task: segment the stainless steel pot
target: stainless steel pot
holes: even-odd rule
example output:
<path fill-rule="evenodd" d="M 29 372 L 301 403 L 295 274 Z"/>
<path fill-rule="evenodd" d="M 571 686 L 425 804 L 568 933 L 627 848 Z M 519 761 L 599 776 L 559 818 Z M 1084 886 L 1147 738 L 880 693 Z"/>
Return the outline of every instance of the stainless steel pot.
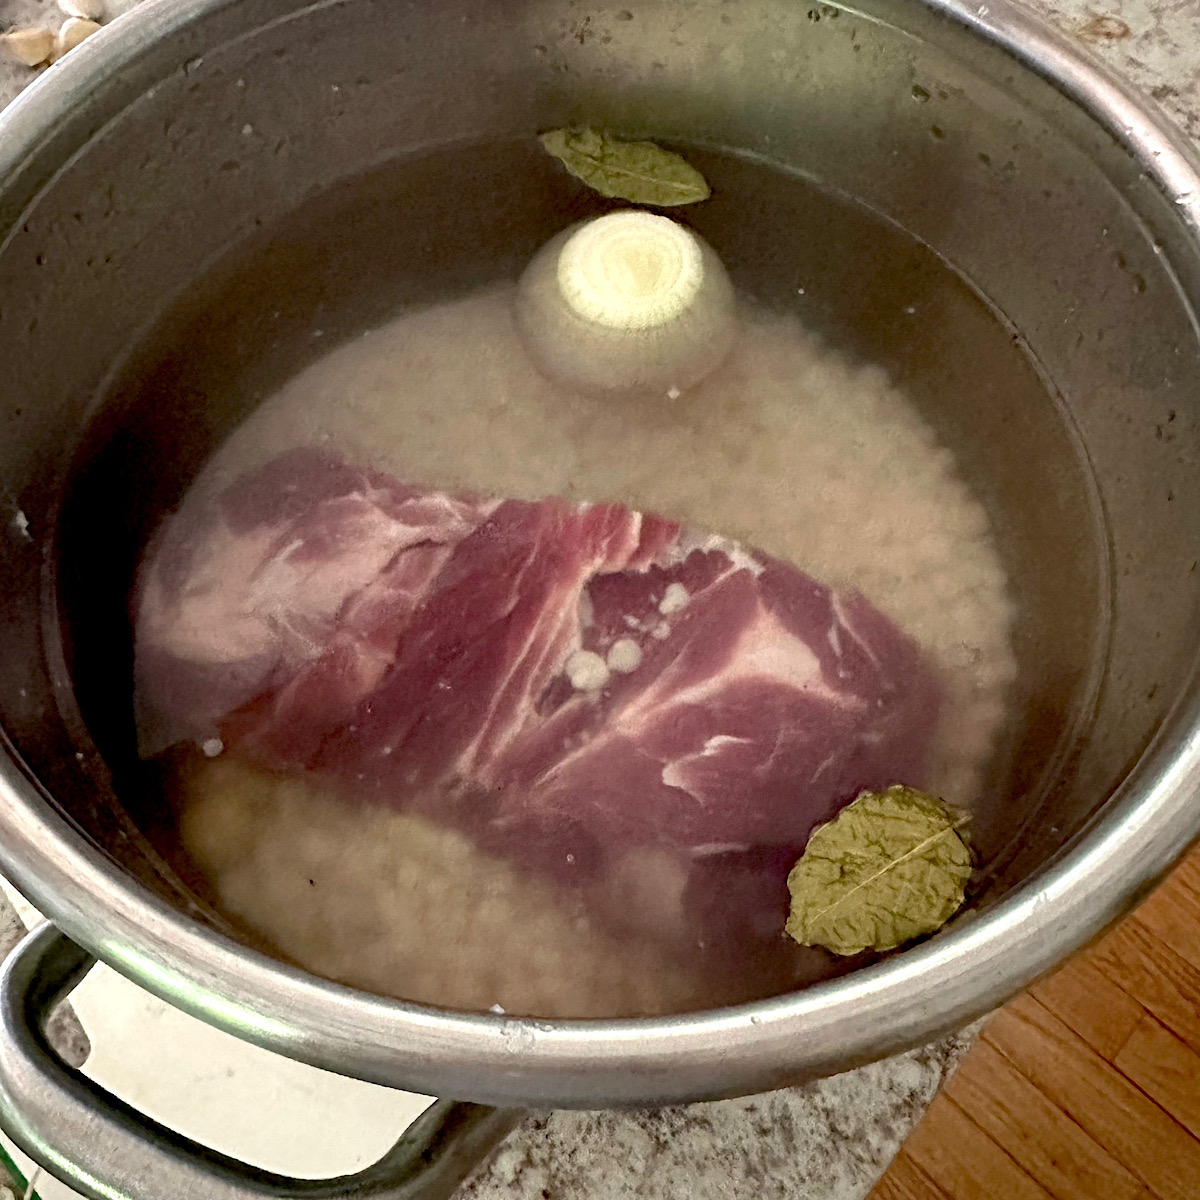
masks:
<path fill-rule="evenodd" d="M 0 866 L 56 923 L 31 937 L 3 974 L 0 1013 L 0 1121 L 31 1154 L 88 1195 L 243 1197 L 254 1194 L 444 1194 L 512 1122 L 506 1110 L 442 1107 L 384 1163 L 355 1179 L 302 1186 L 244 1168 L 160 1130 L 52 1059 L 37 1024 L 97 956 L 185 1011 L 284 1055 L 378 1083 L 497 1105 L 649 1105 L 752 1092 L 850 1068 L 946 1032 L 989 1010 L 1102 930 L 1148 890 L 1200 830 L 1200 716 L 1194 670 L 1200 639 L 1200 473 L 1195 470 L 1200 399 L 1200 178 L 1187 146 L 1148 106 L 1004 0 L 869 0 L 838 6 L 777 0 L 321 0 L 151 0 L 50 70 L 0 118 L 0 521 L 0 713 L 7 754 L 0 763 Z M 931 941 L 856 974 L 758 1004 L 668 1019 L 554 1023 L 442 1012 L 379 998 L 314 978 L 246 948 L 198 906 L 130 819 L 104 755 L 106 712 L 128 720 L 122 688 L 88 701 L 76 676 L 87 628 L 122 612 L 127 566 L 146 524 L 265 385 L 254 365 L 273 348 L 263 326 L 223 326 L 224 368 L 246 382 L 215 399 L 161 355 L 149 381 L 139 349 L 158 319 L 215 261 L 320 189 L 392 158 L 464 140 L 514 137 L 577 119 L 741 151 L 802 171 L 900 223 L 965 275 L 1023 339 L 1060 399 L 1052 428 L 1040 410 L 988 411 L 968 344 L 940 418 L 990 472 L 991 500 L 1054 602 L 1039 720 L 1057 724 L 1055 757 L 1008 777 L 1040 807 L 973 910 Z M 103 448 L 70 494 L 65 482 L 86 439 Z M 1083 499 L 1058 484 L 1079 468 L 1095 482 Z M 143 401 L 133 421 L 127 394 L 139 378 Z M 461 221 L 430 236 L 463 239 Z M 84 550 L 110 547 L 115 568 Z"/>

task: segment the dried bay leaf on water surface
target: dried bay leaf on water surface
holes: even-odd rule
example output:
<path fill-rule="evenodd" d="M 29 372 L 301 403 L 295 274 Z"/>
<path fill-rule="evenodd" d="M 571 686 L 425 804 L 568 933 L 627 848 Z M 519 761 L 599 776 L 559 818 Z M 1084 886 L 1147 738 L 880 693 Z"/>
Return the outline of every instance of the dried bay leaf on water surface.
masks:
<path fill-rule="evenodd" d="M 667 207 L 699 202 L 709 197 L 710 189 L 704 177 L 680 156 L 649 141 L 625 141 L 591 128 L 578 129 L 558 129 L 542 134 L 540 139 L 547 152 L 561 161 L 568 171 L 604 196 L 652 206 Z"/>
<path fill-rule="evenodd" d="M 815 830 L 787 881 L 792 900 L 786 931 L 802 945 L 821 946 L 843 956 L 869 949 L 887 951 L 941 927 L 962 905 L 971 868 L 970 851 L 957 830 L 964 822 L 962 816 L 936 798 L 897 784 L 881 792 L 864 792 L 831 821 Z"/>

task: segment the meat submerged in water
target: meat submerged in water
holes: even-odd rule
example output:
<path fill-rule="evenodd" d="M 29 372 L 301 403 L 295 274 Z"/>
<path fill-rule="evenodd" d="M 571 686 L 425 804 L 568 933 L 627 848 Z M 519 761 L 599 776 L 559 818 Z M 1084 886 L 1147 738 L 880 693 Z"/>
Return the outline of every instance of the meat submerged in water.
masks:
<path fill-rule="evenodd" d="M 316 773 L 335 782 L 340 795 L 436 816 L 472 835 L 480 846 L 563 880 L 622 879 L 630 863 L 652 863 L 672 894 L 649 919 L 665 921 L 706 880 L 697 912 L 713 909 L 712 896 L 745 897 L 737 920 L 756 937 L 782 928 L 786 874 L 811 832 L 863 789 L 921 780 L 940 692 L 916 645 L 859 594 L 835 592 L 784 561 L 619 505 L 485 499 L 418 489 L 316 450 L 296 450 L 275 459 L 206 502 L 189 502 L 165 524 L 142 571 L 137 614 L 137 681 L 143 754 L 189 739 L 275 771 Z M 621 919 L 654 908 L 634 877 Z M 731 929 L 732 912 L 704 927 Z"/>

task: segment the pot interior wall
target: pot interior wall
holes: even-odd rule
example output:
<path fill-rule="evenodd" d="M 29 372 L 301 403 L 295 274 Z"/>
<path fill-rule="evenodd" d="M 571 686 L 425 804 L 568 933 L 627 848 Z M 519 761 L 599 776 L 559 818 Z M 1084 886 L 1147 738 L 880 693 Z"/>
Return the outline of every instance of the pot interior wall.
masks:
<path fill-rule="evenodd" d="M 304 362 L 401 308 L 515 273 L 541 241 L 601 204 L 565 187 L 531 137 L 537 130 L 579 119 L 680 142 L 723 187 L 688 217 L 731 263 L 738 283 L 768 303 L 791 306 L 839 347 L 885 366 L 910 390 L 987 504 L 1019 597 L 1017 719 L 989 777 L 995 820 L 976 831 L 993 872 L 985 904 L 1047 863 L 1100 809 L 1164 721 L 1195 659 L 1200 483 L 1193 468 L 1200 348 L 1184 293 L 1196 260 L 1171 211 L 1103 134 L 1031 74 L 906 7 L 875 15 L 771 2 L 565 5 L 469 2 L 397 6 L 360 1 L 287 13 L 291 5 L 243 0 L 190 30 L 185 68 L 163 75 L 155 48 L 65 122 L 7 193 L 30 196 L 0 246 L 0 358 L 9 365 L 0 449 L 6 518 L 0 572 L 13 583 L 3 611 L 0 718 L 17 754 L 82 830 L 154 889 L 199 913 L 191 894 L 153 847 L 155 779 L 133 757 L 127 598 L 133 567 L 151 529 L 227 431 Z M 84 148 L 39 191 L 48 154 L 77 143 Z M 797 300 L 797 282 L 814 280 L 813 300 Z"/>

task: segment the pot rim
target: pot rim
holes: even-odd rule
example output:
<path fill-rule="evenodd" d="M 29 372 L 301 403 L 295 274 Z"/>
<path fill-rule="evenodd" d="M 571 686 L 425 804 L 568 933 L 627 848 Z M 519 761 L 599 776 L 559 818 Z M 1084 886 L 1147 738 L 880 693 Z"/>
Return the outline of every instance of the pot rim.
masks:
<path fill-rule="evenodd" d="M 547 1021 L 453 1012 L 387 999 L 320 979 L 234 942 L 151 894 L 91 844 L 53 807 L 17 758 L 0 753 L 0 865 L 9 879 L 63 930 L 102 960 L 168 1002 L 236 1036 L 319 1067 L 406 1090 L 509 1105 L 533 1103 L 580 1107 L 673 1103 L 755 1092 L 862 1064 L 949 1032 L 990 1011 L 1106 928 L 1146 893 L 1200 832 L 1200 690 L 1194 677 L 1153 742 L 1097 819 L 1070 847 L 987 911 L 894 958 L 793 994 L 729 1008 L 671 1017 L 592 1021 Z M 898 7 L 963 27 L 1048 82 L 1105 127 L 1174 206 L 1194 242 L 1200 243 L 1200 168 L 1187 140 L 1146 102 L 1053 30 L 1006 0 L 979 5 L 958 0 L 905 0 Z M 156 42 L 239 0 L 149 0 L 90 39 L 23 93 L 0 117 L 0 179 L 10 179 L 93 89 Z"/>

